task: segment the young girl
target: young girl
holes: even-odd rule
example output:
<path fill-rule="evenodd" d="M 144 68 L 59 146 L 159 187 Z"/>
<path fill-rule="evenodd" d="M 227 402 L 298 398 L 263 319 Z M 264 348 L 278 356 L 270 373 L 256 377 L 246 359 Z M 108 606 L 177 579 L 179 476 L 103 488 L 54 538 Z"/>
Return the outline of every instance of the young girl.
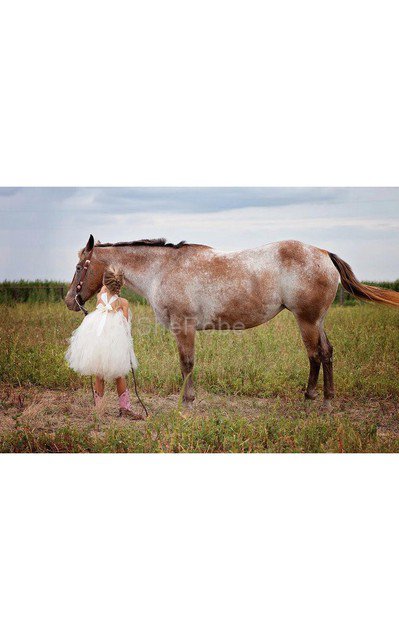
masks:
<path fill-rule="evenodd" d="M 115 380 L 119 398 L 120 416 L 128 416 L 134 419 L 141 419 L 141 416 L 132 412 L 129 391 L 126 384 L 125 376 L 129 373 L 131 366 L 136 369 L 138 365 L 134 351 L 131 333 L 131 314 L 127 300 L 119 296 L 123 281 L 123 274 L 108 267 L 104 272 L 102 289 L 97 295 L 97 306 L 95 310 L 87 315 L 81 324 L 73 333 L 70 339 L 70 344 L 65 357 L 70 367 L 77 372 L 84 375 L 96 375 L 94 396 L 96 408 L 100 406 L 104 393 L 104 380 Z"/>

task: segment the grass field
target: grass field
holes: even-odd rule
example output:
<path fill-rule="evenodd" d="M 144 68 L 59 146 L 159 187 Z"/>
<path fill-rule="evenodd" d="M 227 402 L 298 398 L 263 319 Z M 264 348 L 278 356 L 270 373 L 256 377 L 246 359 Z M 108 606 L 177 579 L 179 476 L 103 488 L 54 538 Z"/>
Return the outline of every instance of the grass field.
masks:
<path fill-rule="evenodd" d="M 93 411 L 89 380 L 81 378 L 69 370 L 63 360 L 68 337 L 82 319 L 81 315 L 68 311 L 62 302 L 37 304 L 20 303 L 0 306 L 0 452 L 9 452 L 275 452 L 399 452 L 399 315 L 396 310 L 358 304 L 350 307 L 332 307 L 326 322 L 327 333 L 335 348 L 335 377 L 337 398 L 333 415 L 321 414 L 321 399 L 311 403 L 303 401 L 303 391 L 307 380 L 308 362 L 294 319 L 286 310 L 266 326 L 242 332 L 200 332 L 197 337 L 195 379 L 198 398 L 191 413 L 183 416 L 178 407 L 181 382 L 176 348 L 172 336 L 155 322 L 150 307 L 138 304 L 133 307 L 133 334 L 139 363 L 138 384 L 150 411 L 149 420 L 137 423 L 117 418 L 116 393 L 108 389 L 106 403 L 100 415 Z"/>

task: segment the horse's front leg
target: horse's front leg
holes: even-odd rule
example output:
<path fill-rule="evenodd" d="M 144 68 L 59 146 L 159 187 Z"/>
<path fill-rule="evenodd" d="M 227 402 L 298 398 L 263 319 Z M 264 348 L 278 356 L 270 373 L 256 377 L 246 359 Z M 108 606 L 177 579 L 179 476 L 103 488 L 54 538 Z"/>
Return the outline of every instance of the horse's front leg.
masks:
<path fill-rule="evenodd" d="M 192 375 L 194 364 L 195 342 L 196 323 L 194 319 L 183 318 L 185 319 L 173 322 L 172 329 L 176 338 L 180 359 L 181 370 L 182 374 L 184 387 L 183 398 L 183 404 L 190 407 L 195 398 L 194 385 Z"/>

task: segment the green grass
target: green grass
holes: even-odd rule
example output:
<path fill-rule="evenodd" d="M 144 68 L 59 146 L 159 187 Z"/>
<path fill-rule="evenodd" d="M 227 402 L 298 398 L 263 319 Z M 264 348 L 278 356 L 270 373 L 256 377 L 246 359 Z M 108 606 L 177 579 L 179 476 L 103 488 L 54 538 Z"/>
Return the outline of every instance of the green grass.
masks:
<path fill-rule="evenodd" d="M 305 381 L 308 371 L 307 357 L 293 316 L 285 310 L 267 325 L 241 332 L 198 332 L 196 344 L 196 366 L 194 377 L 200 387 L 212 393 L 267 397 L 271 395 L 285 395 L 295 392 Z M 88 383 L 69 369 L 64 360 L 68 337 L 82 320 L 82 315 L 68 311 L 62 302 L 38 305 L 17 304 L 13 307 L 1 306 L 0 335 L 0 381 L 18 385 L 31 384 L 60 389 L 77 388 Z M 394 310 L 363 305 L 350 308 L 333 307 L 326 320 L 327 333 L 335 348 L 335 377 L 337 393 L 385 397 L 399 394 L 399 331 L 399 314 Z M 133 332 L 136 352 L 140 365 L 139 376 L 141 388 L 150 393 L 167 394 L 178 392 L 181 383 L 176 346 L 172 334 L 156 324 L 150 307 L 137 305 L 133 309 Z"/>
<path fill-rule="evenodd" d="M 293 316 L 286 310 L 267 325 L 242 332 L 201 332 L 197 333 L 195 379 L 200 408 L 189 418 L 183 418 L 175 409 L 177 398 L 152 413 L 151 418 L 140 426 L 113 419 L 111 412 L 104 421 L 93 416 L 90 404 L 89 381 L 71 372 L 63 360 L 68 338 L 82 320 L 82 316 L 68 311 L 63 303 L 0 305 L 0 386 L 16 396 L 33 393 L 43 395 L 42 408 L 36 415 L 17 408 L 16 401 L 0 401 L 0 424 L 3 411 L 8 423 L 0 431 L 0 451 L 134 451 L 138 452 L 181 451 L 201 452 L 272 451 L 399 451 L 399 436 L 396 428 L 399 416 L 399 316 L 396 310 L 359 304 L 352 307 L 332 307 L 326 321 L 326 330 L 335 349 L 336 414 L 332 416 L 320 415 L 318 402 L 308 407 L 301 398 L 308 374 L 307 357 Z M 140 365 L 138 376 L 139 386 L 150 405 L 180 391 L 181 383 L 177 352 L 173 336 L 157 324 L 149 307 L 137 304 L 133 306 L 133 332 L 136 352 Z M 77 393 L 84 408 L 85 421 L 77 423 L 73 414 L 68 413 L 67 402 L 72 402 Z M 65 405 L 53 410 L 52 405 L 61 396 L 66 398 Z"/>
<path fill-rule="evenodd" d="M 71 424 L 57 429 L 46 429 L 34 428 L 28 424 L 17 423 L 15 428 L 0 430 L 0 452 L 79 452 L 198 453 L 299 452 L 317 453 L 324 452 L 399 452 L 399 436 L 388 438 L 378 438 L 376 425 L 365 424 L 354 427 L 349 418 L 336 419 L 319 416 L 308 416 L 300 411 L 298 417 L 293 419 L 282 418 L 279 414 L 260 415 L 251 422 L 241 416 L 231 416 L 215 413 L 206 418 L 182 418 L 177 412 L 173 411 L 151 419 L 144 429 L 112 423 L 102 430 L 97 430 L 95 421 L 86 427 L 78 427 Z"/>

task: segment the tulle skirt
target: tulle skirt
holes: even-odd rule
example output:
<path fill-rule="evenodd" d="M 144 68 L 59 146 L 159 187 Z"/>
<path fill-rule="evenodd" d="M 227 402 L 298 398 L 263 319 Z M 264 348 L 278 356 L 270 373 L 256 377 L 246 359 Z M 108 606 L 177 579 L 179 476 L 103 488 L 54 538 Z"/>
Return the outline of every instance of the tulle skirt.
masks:
<path fill-rule="evenodd" d="M 105 324 L 103 315 L 105 314 L 97 309 L 86 316 L 80 326 L 73 332 L 65 358 L 71 368 L 82 375 L 97 375 L 107 380 L 113 380 L 121 376 L 127 375 L 132 365 L 135 370 L 138 365 L 133 346 L 130 325 L 121 311 L 113 312 L 106 312 Z"/>

